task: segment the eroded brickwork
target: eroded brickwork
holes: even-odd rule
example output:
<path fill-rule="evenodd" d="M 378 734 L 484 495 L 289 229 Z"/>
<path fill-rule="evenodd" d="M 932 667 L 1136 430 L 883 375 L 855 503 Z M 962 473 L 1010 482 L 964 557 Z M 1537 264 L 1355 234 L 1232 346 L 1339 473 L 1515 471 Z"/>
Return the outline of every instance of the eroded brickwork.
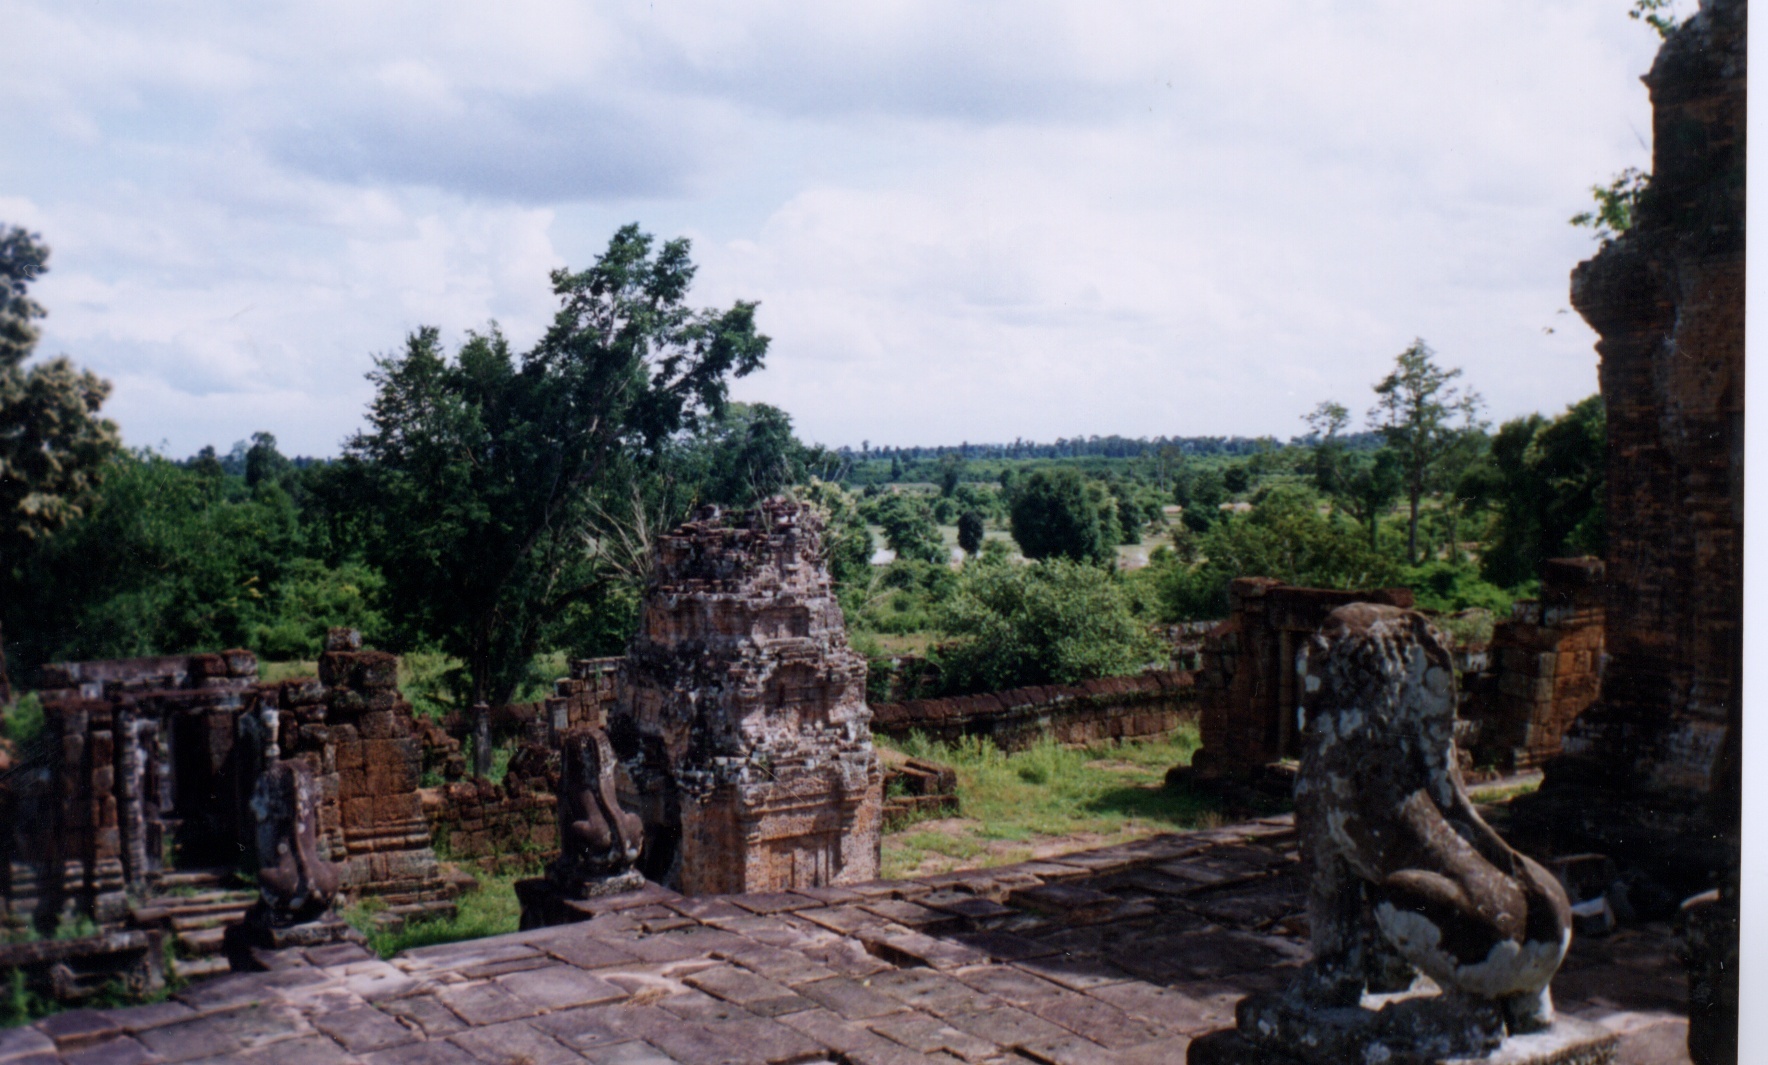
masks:
<path fill-rule="evenodd" d="M 1192 672 L 1152 671 L 1132 676 L 1102 678 L 1073 685 L 1037 686 L 973 695 L 872 705 L 874 733 L 906 738 L 912 731 L 950 743 L 968 735 L 988 738 L 1004 751 L 1020 750 L 1047 736 L 1067 746 L 1085 746 L 1107 742 L 1156 738 L 1172 732 L 1196 709 Z"/>
<path fill-rule="evenodd" d="M 1600 688 L 1604 651 L 1603 562 L 1595 559 L 1555 559 L 1542 565 L 1540 598 L 1516 602 L 1511 618 L 1496 624 L 1486 657 L 1487 669 L 1466 681 L 1473 692 L 1464 705 L 1476 764 L 1513 772 L 1537 768 L 1560 753 L 1562 738 L 1574 719 L 1596 701 Z"/>
<path fill-rule="evenodd" d="M 410 706 L 397 688 L 397 656 L 361 648 L 360 636 L 350 630 L 333 630 L 318 664 L 318 678 L 287 681 L 263 693 L 277 707 L 281 750 L 288 756 L 307 759 L 313 767 L 321 794 L 319 824 L 325 858 L 339 865 L 341 890 L 350 897 L 377 896 L 386 902 L 385 912 L 396 917 L 452 911 L 451 890 L 442 877 L 418 789 L 424 753 Z"/>
<path fill-rule="evenodd" d="M 638 630 L 623 664 L 610 732 L 637 794 L 626 797 L 645 820 L 645 874 L 690 894 L 774 890 L 864 881 L 877 875 L 882 784 L 865 699 L 866 662 L 851 649 L 821 554 L 821 523 L 815 514 L 788 500 L 776 499 L 727 518 L 711 507 L 661 539 Z"/>
<path fill-rule="evenodd" d="M 1197 686 L 1203 748 L 1193 757 L 1192 772 L 1200 780 L 1249 778 L 1269 763 L 1300 756 L 1298 715 L 1301 699 L 1297 661 L 1308 640 L 1335 608 L 1357 602 L 1412 608 L 1413 592 L 1404 588 L 1357 591 L 1293 587 L 1269 578 L 1247 577 L 1230 582 L 1230 617 L 1204 636 Z"/>
<path fill-rule="evenodd" d="M 1602 696 L 1566 733 L 1563 756 L 1551 763 L 1531 823 L 1560 848 L 1583 847 L 1658 866 L 1664 876 L 1708 874 L 1734 856 L 1737 811 L 1735 743 L 1740 722 L 1744 367 L 1744 154 L 1746 5 L 1739 0 L 1713 0 L 1665 42 L 1646 80 L 1654 107 L 1653 179 L 1632 228 L 1572 273 L 1572 303 L 1599 334 L 1600 380 L 1607 411 L 1606 669 Z"/>

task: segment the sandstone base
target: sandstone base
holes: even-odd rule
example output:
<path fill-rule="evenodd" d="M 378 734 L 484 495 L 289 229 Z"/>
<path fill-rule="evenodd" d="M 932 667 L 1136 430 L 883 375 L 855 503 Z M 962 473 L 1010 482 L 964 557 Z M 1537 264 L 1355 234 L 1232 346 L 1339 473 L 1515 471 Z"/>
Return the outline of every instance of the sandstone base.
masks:
<path fill-rule="evenodd" d="M 1433 1065 L 1611 1065 L 1615 1060 L 1619 1036 L 1598 1025 L 1562 1015 L 1546 1030 L 1525 1035 L 1507 1037 L 1498 1048 L 1484 1057 L 1443 1059 Z M 1223 1029 L 1193 1040 L 1187 1054 L 1187 1065 L 1303 1065 L 1303 1059 L 1259 1047 L 1245 1040 L 1236 1029 Z"/>
<path fill-rule="evenodd" d="M 608 908 L 600 901 L 619 896 L 628 896 L 645 889 L 649 884 L 638 870 L 630 869 L 623 873 L 586 883 L 577 897 L 566 896 L 550 878 L 536 877 L 517 881 L 513 886 L 520 905 L 520 930 L 526 930 L 587 920 Z"/>
<path fill-rule="evenodd" d="M 255 972 L 268 970 L 269 966 L 260 958 L 259 954 L 293 948 L 316 947 L 348 942 L 363 944 L 367 941 L 363 934 L 334 913 L 329 913 L 317 920 L 280 927 L 269 926 L 253 921 L 248 913 L 247 921 L 226 927 L 223 938 L 223 949 L 233 972 Z"/>

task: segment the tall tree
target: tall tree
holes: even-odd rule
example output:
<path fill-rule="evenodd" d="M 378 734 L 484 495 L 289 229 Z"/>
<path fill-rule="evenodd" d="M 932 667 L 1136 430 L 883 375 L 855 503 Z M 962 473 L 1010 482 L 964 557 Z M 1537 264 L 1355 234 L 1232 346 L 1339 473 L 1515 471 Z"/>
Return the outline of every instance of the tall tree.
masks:
<path fill-rule="evenodd" d="M 25 367 L 41 334 L 33 322 L 47 313 L 28 293 L 29 286 L 46 270 L 49 250 L 39 236 L 16 227 L 0 227 L 0 591 L 13 582 L 23 557 L 35 544 L 82 514 L 106 460 L 119 449 L 117 426 L 97 415 L 111 385 L 89 371 L 78 370 L 64 355 Z M 11 688 L 5 665 L 4 638 L 0 632 L 0 705 L 11 701 Z M 0 593 L 0 599 L 12 603 L 16 596 Z"/>
<path fill-rule="evenodd" d="M 985 535 L 985 522 L 982 514 L 974 510 L 965 510 L 959 517 L 957 524 L 959 546 L 971 557 L 976 556 L 981 550 Z"/>
<path fill-rule="evenodd" d="M 630 488 L 676 435 L 725 410 L 729 380 L 761 367 L 769 340 L 755 330 L 755 303 L 739 301 L 726 310 L 694 310 L 685 301 L 695 272 L 685 238 L 655 247 L 651 236 L 628 224 L 588 270 L 551 275 L 561 306 L 548 332 L 531 351 L 517 357 L 494 327 L 448 357 L 433 327 L 412 334 L 403 353 L 377 360 L 368 430 L 349 440 L 345 455 L 359 465 L 373 515 L 369 554 L 383 569 L 392 602 L 467 666 L 473 700 L 502 701 L 510 696 L 547 627 L 572 607 L 608 591 L 611 544 L 643 542 Z"/>
<path fill-rule="evenodd" d="M 1494 504 L 1497 511 L 1493 540 L 1481 559 L 1482 574 L 1493 583 L 1510 588 L 1536 577 L 1542 560 L 1568 554 L 1600 554 L 1605 546 L 1606 424 L 1601 395 L 1592 395 L 1551 421 L 1537 414 L 1505 422 L 1493 437 L 1488 454 L 1464 475 L 1458 491 L 1473 504 Z"/>
<path fill-rule="evenodd" d="M 1096 482 L 1089 481 L 1073 469 L 1059 468 L 1035 470 L 1014 494 L 1010 512 L 1012 534 L 1024 555 L 1032 559 L 1062 558 L 1104 566 L 1114 563 L 1120 535 L 1114 499 Z"/>
<path fill-rule="evenodd" d="M 1477 427 L 1476 416 L 1483 402 L 1477 393 L 1460 389 L 1451 383 L 1462 374 L 1460 369 L 1443 369 L 1434 362 L 1435 352 L 1421 339 L 1417 339 L 1396 357 L 1396 367 L 1374 388 L 1378 400 L 1369 413 L 1369 420 L 1397 455 L 1409 509 L 1407 561 L 1416 564 L 1419 514 L 1423 498 L 1438 485 L 1445 460 L 1456 448 L 1458 434 Z"/>
<path fill-rule="evenodd" d="M 1341 436 L 1349 423 L 1349 412 L 1343 405 L 1333 401 L 1322 401 L 1304 420 L 1308 426 L 1313 444 L 1307 467 L 1317 490 L 1329 497 L 1337 496 L 1343 488 L 1347 450 Z"/>

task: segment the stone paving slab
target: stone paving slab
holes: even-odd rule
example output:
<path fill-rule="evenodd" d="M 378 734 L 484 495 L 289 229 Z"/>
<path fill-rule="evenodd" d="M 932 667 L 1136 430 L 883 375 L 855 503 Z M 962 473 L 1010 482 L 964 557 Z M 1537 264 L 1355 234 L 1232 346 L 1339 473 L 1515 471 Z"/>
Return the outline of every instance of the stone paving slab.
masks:
<path fill-rule="evenodd" d="M 259 1060 L 286 1065 L 463 1065 L 591 1062 L 600 1065 L 903 1065 L 1146 1064 L 1184 1061 L 1189 1041 L 1230 1023 L 1240 996 L 1275 986 L 1307 958 L 1305 904 L 1289 819 L 1277 817 L 1200 832 L 1171 834 L 1059 858 L 903 881 L 747 896 L 687 898 L 657 887 L 600 900 L 584 923 L 413 950 L 385 962 L 338 946 L 285 952 L 278 970 L 196 983 L 166 1003 L 125 1010 L 78 1010 L 0 1033 L 0 1065 L 156 1065 Z M 1667 926 L 1645 926 L 1577 944 L 1553 990 L 1561 1011 L 1622 1033 L 1622 1060 L 1674 1062 L 1686 1030 L 1686 989 Z"/>

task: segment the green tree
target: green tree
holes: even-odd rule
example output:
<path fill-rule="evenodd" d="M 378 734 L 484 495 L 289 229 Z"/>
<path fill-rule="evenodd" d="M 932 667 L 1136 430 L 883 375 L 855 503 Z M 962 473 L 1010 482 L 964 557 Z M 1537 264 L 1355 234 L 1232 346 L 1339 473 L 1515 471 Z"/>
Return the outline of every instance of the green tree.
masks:
<path fill-rule="evenodd" d="M 959 486 L 966 464 L 962 456 L 954 452 L 949 452 L 941 456 L 938 464 L 940 492 L 943 497 L 951 497 Z"/>
<path fill-rule="evenodd" d="M 1332 401 L 1323 401 L 1303 419 L 1309 427 L 1312 446 L 1307 462 L 1307 470 L 1316 489 L 1329 498 L 1337 497 L 1344 488 L 1348 451 L 1340 435 L 1349 425 L 1349 412 L 1343 405 Z"/>
<path fill-rule="evenodd" d="M 1465 392 L 1450 383 L 1461 375 L 1459 368 L 1445 370 L 1435 364 L 1433 351 L 1419 338 L 1396 358 L 1396 368 L 1374 388 L 1378 399 L 1368 418 L 1397 455 L 1408 506 L 1407 562 L 1417 563 L 1418 524 L 1420 508 L 1425 495 L 1438 486 L 1444 462 L 1456 449 L 1459 435 L 1476 426 L 1476 416 L 1482 401 L 1476 392 Z M 1461 427 L 1450 424 L 1459 415 Z"/>
<path fill-rule="evenodd" d="M 706 499 L 736 507 L 747 507 L 804 478 L 806 450 L 793 434 L 790 416 L 784 411 L 766 404 L 731 403 L 714 424 L 709 445 L 711 466 L 705 490 Z"/>
<path fill-rule="evenodd" d="M 1392 508 L 1403 492 L 1404 478 L 1399 454 L 1391 448 L 1383 447 L 1374 452 L 1347 456 L 1340 473 L 1340 489 L 1334 500 L 1355 520 L 1367 529 L 1369 548 L 1374 549 L 1377 543 L 1379 518 Z"/>
<path fill-rule="evenodd" d="M 245 483 L 250 488 L 266 482 L 281 482 L 288 478 L 294 466 L 278 450 L 275 436 L 268 432 L 253 433 L 251 445 L 245 456 Z"/>
<path fill-rule="evenodd" d="M 1266 488 L 1250 513 L 1233 515 L 1215 524 L 1202 538 L 1200 553 L 1204 562 L 1186 567 L 1175 558 L 1159 580 L 1165 615 L 1172 620 L 1191 620 L 1226 616 L 1228 582 L 1236 577 L 1265 576 L 1296 585 L 1345 589 L 1381 586 L 1396 576 L 1394 564 L 1364 543 L 1356 527 L 1340 515 L 1321 513 L 1313 496 L 1304 489 L 1282 485 Z"/>
<path fill-rule="evenodd" d="M 858 498 L 838 483 L 825 481 L 813 477 L 802 491 L 802 500 L 823 512 L 825 529 L 823 541 L 825 560 L 830 570 L 832 582 L 839 593 L 855 589 L 862 591 L 870 584 L 874 547 L 872 535 L 861 513 Z"/>
<path fill-rule="evenodd" d="M 1070 468 L 1036 469 L 1016 492 L 1011 504 L 1011 532 L 1027 559 L 1061 558 L 1103 566 L 1114 564 L 1121 531 L 1117 522 L 1115 502 L 1099 483 L 1091 482 Z"/>
<path fill-rule="evenodd" d="M 953 693 L 987 691 L 1041 684 L 1074 683 L 1099 677 L 1135 673 L 1160 658 L 1163 648 L 1131 610 L 1118 581 L 1110 573 L 1091 565 L 1055 558 L 1029 565 L 996 564 L 967 567 L 957 589 L 941 613 L 941 627 L 954 640 L 940 647 L 937 655 L 947 690 Z"/>
<path fill-rule="evenodd" d="M 111 385 L 89 371 L 78 370 L 65 355 L 25 367 L 41 334 L 33 322 L 47 311 L 29 295 L 29 287 L 47 268 L 49 250 L 39 236 L 16 227 L 0 227 L 0 596 L 8 603 L 17 602 L 17 572 L 34 546 L 84 513 L 105 463 L 120 448 L 116 425 L 97 415 Z M 0 629 L 0 706 L 12 701 L 3 634 Z"/>
<path fill-rule="evenodd" d="M 1201 534 L 1222 517 L 1220 507 L 1226 498 L 1227 490 L 1221 473 L 1217 468 L 1209 467 L 1198 470 L 1180 483 L 1184 490 L 1182 495 L 1175 489 L 1175 499 L 1183 507 L 1182 522 L 1190 530 Z"/>
<path fill-rule="evenodd" d="M 18 604 L 30 617 L 30 627 L 19 631 L 27 660 L 118 657 L 254 645 L 261 630 L 281 627 L 284 634 L 314 623 L 312 651 L 325 624 L 363 620 L 363 615 L 329 617 L 300 614 L 316 603 L 340 601 L 337 594 L 315 590 L 328 580 L 309 567 L 296 573 L 304 542 L 298 513 L 288 494 L 271 482 L 246 491 L 242 478 L 211 474 L 144 451 L 114 456 L 85 513 L 39 547 L 27 566 Z M 358 596 L 365 606 L 375 578 L 358 576 Z M 281 587 L 290 576 L 311 586 L 305 591 Z"/>
<path fill-rule="evenodd" d="M 1489 455 L 1466 474 L 1461 491 L 1473 501 L 1495 506 L 1494 536 L 1480 563 L 1484 579 L 1501 586 L 1514 587 L 1535 578 L 1544 559 L 1579 554 L 1602 554 L 1605 549 L 1606 415 L 1601 395 L 1591 395 L 1551 421 L 1536 414 L 1504 423 L 1492 439 Z"/>
<path fill-rule="evenodd" d="M 894 492 L 882 497 L 875 509 L 876 521 L 883 527 L 887 544 L 900 560 L 916 560 L 931 563 L 944 563 L 949 556 L 928 504 L 918 497 L 902 492 Z"/>
<path fill-rule="evenodd" d="M 437 330 L 426 327 L 411 335 L 404 352 L 377 360 L 368 429 L 348 442 L 345 455 L 362 470 L 363 503 L 375 509 L 368 531 L 369 556 L 386 576 L 388 597 L 400 615 L 466 664 L 474 701 L 507 700 L 548 628 L 574 606 L 605 594 L 618 575 L 611 545 L 639 542 L 626 500 L 678 432 L 694 430 L 726 409 L 729 379 L 761 367 L 769 339 L 755 331 L 754 303 L 739 301 L 726 310 L 694 310 L 684 302 L 695 272 L 685 238 L 654 248 L 651 236 L 628 224 L 588 270 L 551 275 L 561 306 L 547 332 L 533 349 L 517 358 L 494 325 L 487 334 L 473 334 L 452 358 L 443 351 Z"/>
<path fill-rule="evenodd" d="M 980 552 L 985 536 L 985 523 L 982 514 L 974 510 L 966 510 L 959 517 L 957 525 L 959 546 L 970 556 L 974 557 Z"/>

